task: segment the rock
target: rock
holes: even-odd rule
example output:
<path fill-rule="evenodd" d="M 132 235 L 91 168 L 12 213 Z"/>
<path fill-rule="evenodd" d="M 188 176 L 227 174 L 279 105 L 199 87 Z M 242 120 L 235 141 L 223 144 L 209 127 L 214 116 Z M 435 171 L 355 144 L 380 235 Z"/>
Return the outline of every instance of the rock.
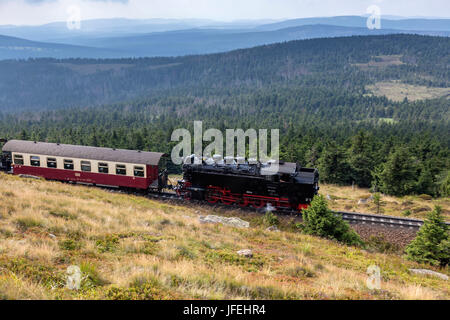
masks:
<path fill-rule="evenodd" d="M 449 278 L 447 275 L 437 272 L 431 270 L 423 269 L 409 269 L 410 272 L 417 274 L 424 275 L 428 275 L 437 277 L 443 280 L 448 280 Z"/>
<path fill-rule="evenodd" d="M 56 239 L 56 236 L 55 235 L 50 233 L 49 236 L 51 239 Z"/>
<path fill-rule="evenodd" d="M 369 202 L 370 198 L 367 198 L 363 199 L 359 199 L 358 201 L 358 205 L 363 204 L 367 204 Z"/>
<path fill-rule="evenodd" d="M 237 251 L 237 254 L 241 256 L 243 256 L 249 258 L 253 257 L 253 253 L 252 250 L 248 249 L 245 249 Z"/>
<path fill-rule="evenodd" d="M 278 230 L 277 226 L 273 225 L 275 226 L 271 226 L 266 229 L 266 231 L 275 232 L 279 232 L 279 228 Z"/>
<path fill-rule="evenodd" d="M 230 218 L 226 217 L 222 217 L 213 215 L 209 215 L 207 216 L 200 216 L 199 218 L 199 222 L 202 223 L 220 223 L 224 225 L 235 226 L 233 227 L 244 228 L 248 228 L 250 223 L 239 218 L 233 217 Z"/>

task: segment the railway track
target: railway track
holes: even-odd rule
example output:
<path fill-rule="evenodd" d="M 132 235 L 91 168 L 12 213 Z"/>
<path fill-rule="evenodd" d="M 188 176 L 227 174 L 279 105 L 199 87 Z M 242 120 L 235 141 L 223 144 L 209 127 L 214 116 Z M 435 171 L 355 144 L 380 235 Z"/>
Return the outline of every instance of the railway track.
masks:
<path fill-rule="evenodd" d="M 388 226 L 386 227 L 400 228 L 419 229 L 423 224 L 423 220 L 381 215 L 369 214 L 364 213 L 348 212 L 339 211 L 335 213 L 341 215 L 344 220 L 350 223 L 355 224 L 378 225 Z M 449 226 L 450 226 L 450 223 L 445 223 Z"/>
<path fill-rule="evenodd" d="M 383 215 L 353 212 L 339 211 L 335 211 L 336 214 L 341 216 L 346 221 L 352 224 L 374 225 L 383 226 L 394 228 L 404 228 L 417 230 L 424 224 L 423 220 Z M 163 193 L 159 194 L 153 194 L 148 197 L 166 200 L 177 200 L 185 202 L 185 200 L 172 193 Z M 238 208 L 246 211 L 259 212 L 265 211 L 263 209 L 256 209 L 248 207 L 243 208 L 241 207 L 233 206 L 222 204 L 214 204 L 212 206 L 230 209 L 234 209 Z M 302 216 L 295 211 L 285 210 L 280 212 L 282 215 L 295 215 Z M 208 202 L 192 201 L 190 203 L 206 204 L 210 205 Z M 450 227 L 450 223 L 446 222 L 446 225 Z"/>

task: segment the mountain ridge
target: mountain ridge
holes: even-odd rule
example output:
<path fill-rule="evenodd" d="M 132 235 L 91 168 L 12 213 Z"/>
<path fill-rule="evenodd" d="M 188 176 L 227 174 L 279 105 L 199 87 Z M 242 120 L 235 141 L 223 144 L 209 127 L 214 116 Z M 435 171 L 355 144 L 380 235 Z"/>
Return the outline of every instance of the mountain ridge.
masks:
<path fill-rule="evenodd" d="M 197 28 L 142 34 L 127 35 L 122 37 L 86 38 L 73 39 L 71 44 L 40 42 L 7 36 L 0 37 L 0 59 L 18 59 L 47 57 L 54 58 L 116 58 L 139 57 L 166 57 L 217 53 L 288 41 L 318 38 L 328 38 L 348 36 L 399 34 L 403 33 L 442 36 L 446 37 L 450 36 L 450 31 L 414 31 L 387 29 L 371 30 L 364 28 L 338 26 L 321 24 L 290 27 L 277 30 L 265 31 L 255 30 L 251 31 L 243 30 L 222 30 Z M 27 46 L 23 48 L 11 47 L 11 41 Z"/>

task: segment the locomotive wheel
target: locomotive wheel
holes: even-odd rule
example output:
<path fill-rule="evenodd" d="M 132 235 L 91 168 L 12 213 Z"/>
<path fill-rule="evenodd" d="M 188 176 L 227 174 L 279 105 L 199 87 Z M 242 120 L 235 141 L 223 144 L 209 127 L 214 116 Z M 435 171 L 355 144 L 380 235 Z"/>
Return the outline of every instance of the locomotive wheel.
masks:
<path fill-rule="evenodd" d="M 228 205 L 230 205 L 234 203 L 234 201 L 232 200 L 227 200 L 221 199 L 222 203 Z"/>
<path fill-rule="evenodd" d="M 266 205 L 265 202 L 266 201 L 260 200 L 254 200 L 251 206 L 252 207 L 258 209 L 264 207 Z"/>
<path fill-rule="evenodd" d="M 216 198 L 212 198 L 212 197 L 208 195 L 207 197 L 207 201 L 212 204 L 214 204 L 218 202 L 218 199 Z"/>

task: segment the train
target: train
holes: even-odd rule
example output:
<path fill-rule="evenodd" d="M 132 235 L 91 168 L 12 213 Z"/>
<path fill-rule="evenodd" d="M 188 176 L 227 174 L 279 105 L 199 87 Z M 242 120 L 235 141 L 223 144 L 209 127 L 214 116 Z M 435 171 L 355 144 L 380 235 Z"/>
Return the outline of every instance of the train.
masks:
<path fill-rule="evenodd" d="M 174 186 L 170 183 L 168 171 L 170 156 L 164 153 L 86 146 L 19 140 L 4 140 L 0 141 L 3 145 L 0 160 L 0 170 L 17 175 L 40 177 L 46 179 L 81 184 L 141 191 L 147 193 L 158 194 L 169 191 L 186 200 L 198 200 L 206 202 L 257 208 L 270 207 L 274 210 L 287 210 L 300 212 L 308 206 L 319 189 L 319 174 L 317 168 L 306 168 L 297 163 L 270 160 L 266 162 L 260 162 L 254 159 L 246 159 L 242 157 L 227 157 L 223 158 L 219 155 L 208 157 L 187 156 L 182 165 L 182 178 Z"/>

